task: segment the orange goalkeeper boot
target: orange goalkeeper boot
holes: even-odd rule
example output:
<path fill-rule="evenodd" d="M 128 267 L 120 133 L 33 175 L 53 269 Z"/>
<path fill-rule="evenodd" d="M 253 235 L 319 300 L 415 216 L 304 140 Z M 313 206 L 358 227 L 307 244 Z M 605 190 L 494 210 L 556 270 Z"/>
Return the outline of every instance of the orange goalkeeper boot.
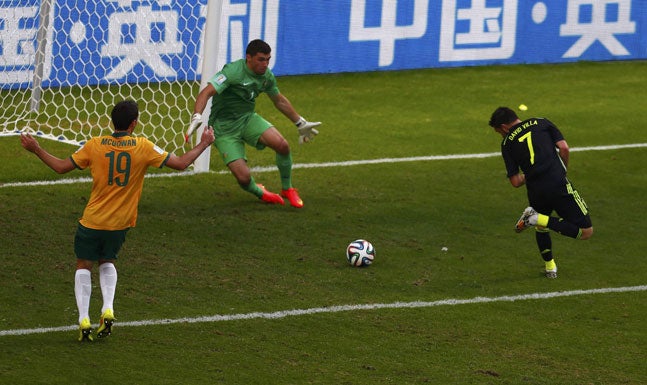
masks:
<path fill-rule="evenodd" d="M 263 193 L 261 200 L 267 203 L 284 205 L 284 201 L 283 199 L 279 194 L 273 193 L 265 189 L 265 187 L 261 184 L 257 184 L 258 187 L 262 189 Z"/>
<path fill-rule="evenodd" d="M 288 199 L 290 203 L 293 207 L 300 208 L 304 207 L 303 206 L 303 202 L 299 196 L 297 190 L 294 188 L 289 188 L 289 189 L 281 191 L 281 196 Z"/>

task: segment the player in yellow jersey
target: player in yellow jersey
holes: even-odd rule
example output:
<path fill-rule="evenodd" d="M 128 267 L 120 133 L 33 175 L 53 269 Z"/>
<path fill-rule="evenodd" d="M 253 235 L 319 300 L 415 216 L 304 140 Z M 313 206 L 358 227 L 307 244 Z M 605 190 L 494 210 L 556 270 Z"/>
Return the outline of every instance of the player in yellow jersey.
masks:
<path fill-rule="evenodd" d="M 145 173 L 148 167 L 168 167 L 178 170 L 185 170 L 215 139 L 212 128 L 204 130 L 199 143 L 191 150 L 180 156 L 164 151 L 148 139 L 131 135 L 138 122 L 139 111 L 136 102 L 127 99 L 116 104 L 110 114 L 115 131 L 110 135 L 91 138 L 69 158 L 61 159 L 50 154 L 40 146 L 36 139 L 26 133 L 21 134 L 21 145 L 59 174 L 67 173 L 75 169 L 90 169 L 93 181 L 91 193 L 75 235 L 74 247 L 77 260 L 75 278 L 75 293 L 79 316 L 79 341 L 92 340 L 89 307 L 91 292 L 91 270 L 96 261 L 99 265 L 99 276 L 103 302 L 102 312 L 97 336 L 102 337 L 110 335 L 114 320 L 113 303 L 117 279 L 117 273 L 114 263 L 129 229 L 136 225 L 138 204 L 141 196 Z"/>
<path fill-rule="evenodd" d="M 223 160 L 234 176 L 241 188 L 267 203 L 283 205 L 286 197 L 293 207 L 299 208 L 303 207 L 303 202 L 292 185 L 292 156 L 288 142 L 273 125 L 255 112 L 255 100 L 262 93 L 266 93 L 276 108 L 296 125 L 299 135 L 299 144 L 311 141 L 318 132 L 315 128 L 321 122 L 308 122 L 298 114 L 288 99 L 279 91 L 275 77 L 269 67 L 271 48 L 266 42 L 257 39 L 250 42 L 246 49 L 246 58 L 237 60 L 226 65 L 210 79 L 209 83 L 202 89 L 196 98 L 192 119 L 187 132 L 187 138 L 202 122 L 202 114 L 210 99 L 212 103 L 211 111 L 208 121 L 208 126 L 213 127 L 216 135 L 215 145 Z M 269 147 L 276 152 L 275 160 L 281 179 L 282 189 L 280 195 L 271 192 L 255 182 L 247 163 L 245 143 L 259 150 Z"/>

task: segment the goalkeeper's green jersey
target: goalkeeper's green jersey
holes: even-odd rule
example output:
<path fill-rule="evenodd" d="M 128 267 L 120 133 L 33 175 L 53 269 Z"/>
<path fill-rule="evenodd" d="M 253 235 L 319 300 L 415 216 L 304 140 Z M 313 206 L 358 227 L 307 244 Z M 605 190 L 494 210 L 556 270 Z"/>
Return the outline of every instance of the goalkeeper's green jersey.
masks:
<path fill-rule="evenodd" d="M 221 71 L 215 74 L 210 81 L 218 93 L 212 99 L 212 104 L 208 124 L 211 126 L 216 126 L 216 122 L 231 121 L 235 121 L 246 115 L 250 115 L 254 112 L 255 106 L 255 100 L 263 91 L 269 95 L 276 95 L 280 93 L 275 78 L 269 67 L 263 75 L 257 75 L 247 67 L 245 59 L 241 59 L 236 61 L 226 64 Z"/>

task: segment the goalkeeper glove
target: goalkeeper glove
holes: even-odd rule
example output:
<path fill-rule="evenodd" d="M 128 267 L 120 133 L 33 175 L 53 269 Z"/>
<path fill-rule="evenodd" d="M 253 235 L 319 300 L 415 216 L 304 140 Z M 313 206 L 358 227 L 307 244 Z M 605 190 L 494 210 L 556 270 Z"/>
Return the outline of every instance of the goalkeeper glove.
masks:
<path fill-rule="evenodd" d="M 314 139 L 314 138 L 319 132 L 313 127 L 319 126 L 322 122 L 310 122 L 306 121 L 303 117 L 300 117 L 298 121 L 295 124 L 297 128 L 299 135 L 299 144 L 306 143 Z"/>
<path fill-rule="evenodd" d="M 185 142 L 189 142 L 189 138 L 191 135 L 195 130 L 197 128 L 201 125 L 202 121 L 202 117 L 200 113 L 196 113 L 192 115 L 191 121 L 189 127 L 186 132 L 185 137 Z"/>

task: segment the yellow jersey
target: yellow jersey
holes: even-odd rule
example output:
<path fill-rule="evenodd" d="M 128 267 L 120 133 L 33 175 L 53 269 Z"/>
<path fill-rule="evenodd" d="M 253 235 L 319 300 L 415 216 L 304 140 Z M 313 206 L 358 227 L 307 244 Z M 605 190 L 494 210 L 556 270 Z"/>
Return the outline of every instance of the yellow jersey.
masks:
<path fill-rule="evenodd" d="M 145 173 L 148 167 L 163 167 L 170 155 L 146 138 L 134 137 L 125 132 L 116 132 L 111 135 L 95 137 L 88 141 L 72 155 L 71 159 L 77 168 L 82 169 L 89 167 L 93 181 L 90 197 L 79 223 L 85 227 L 98 230 L 122 230 L 136 225 L 138 206 L 142 191 Z"/>

